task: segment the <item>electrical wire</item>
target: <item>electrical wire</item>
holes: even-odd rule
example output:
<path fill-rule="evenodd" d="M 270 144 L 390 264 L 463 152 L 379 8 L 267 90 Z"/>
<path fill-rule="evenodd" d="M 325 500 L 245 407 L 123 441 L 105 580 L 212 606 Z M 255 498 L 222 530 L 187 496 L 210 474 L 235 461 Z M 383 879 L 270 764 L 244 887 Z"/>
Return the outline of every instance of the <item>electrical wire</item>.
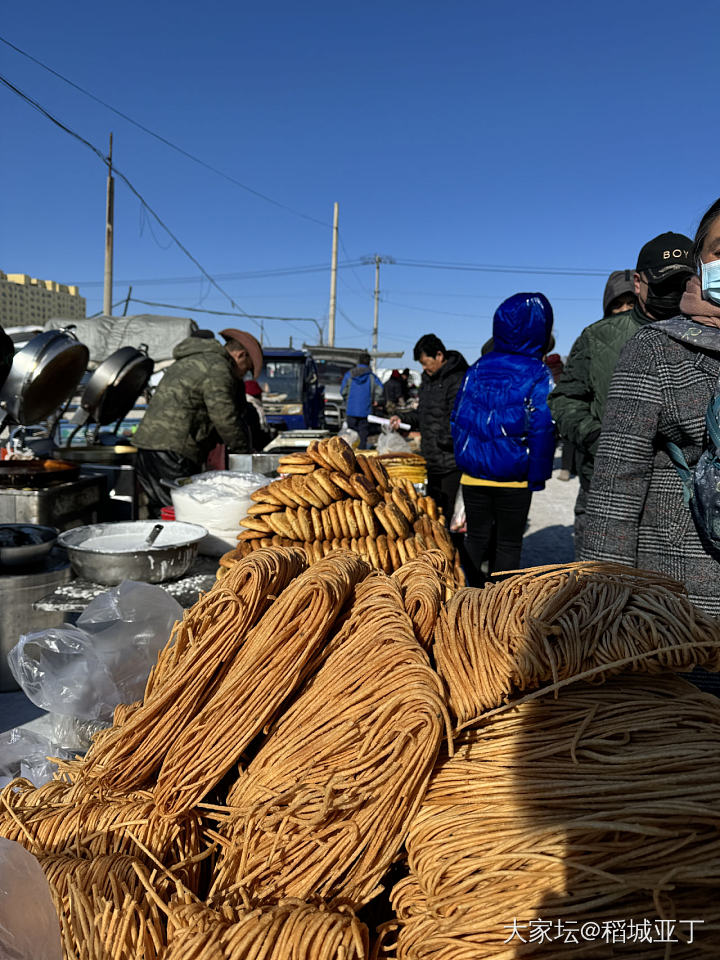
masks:
<path fill-rule="evenodd" d="M 202 166 L 254 196 L 303 219 L 325 227 L 331 226 L 330 222 L 323 221 L 295 209 L 251 187 L 205 161 L 169 140 L 100 98 L 17 46 L 0 35 L 1 42 L 84 95 L 90 98 L 123 119 L 190 160 Z"/>
<path fill-rule="evenodd" d="M 111 167 L 112 173 L 120 179 L 173 240 L 179 248 L 195 265 L 215 288 L 225 297 L 237 311 L 245 316 L 250 317 L 243 309 L 216 281 L 182 243 L 170 229 L 123 173 L 115 167 Z M 2 75 L 0 75 L 0 82 L 61 129 L 86 146 L 107 166 L 109 161 L 96 146 L 56 118 L 37 102 L 18 88 Z"/>
<path fill-rule="evenodd" d="M 471 263 L 436 261 L 426 261 L 395 258 L 392 262 L 398 266 L 428 269 L 451 270 L 477 272 L 523 274 L 539 274 L 551 276 L 607 277 L 610 271 L 594 269 L 579 269 L 567 267 L 539 267 L 512 265 L 475 264 Z"/>
<path fill-rule="evenodd" d="M 214 274 L 216 279 L 222 281 L 253 279 L 284 276 L 293 276 L 328 271 L 327 263 L 321 264 L 265 270 Z M 114 281 L 118 283 L 136 286 L 149 285 L 168 285 L 194 283 L 198 281 L 198 276 L 189 276 L 187 277 L 161 278 L 146 278 Z M 79 281 L 73 281 L 74 285 L 87 287 L 104 286 L 102 281 Z M 339 269 L 359 264 L 358 262 L 350 263 L 342 262 L 337 265 Z"/>
<path fill-rule="evenodd" d="M 289 322 L 310 322 L 317 325 L 319 322 L 316 318 L 289 317 L 269 315 L 261 315 L 217 310 L 205 308 L 151 301 L 136 298 L 131 296 L 119 302 L 123 303 L 127 300 L 131 302 L 149 306 L 153 306 L 202 313 L 224 316 L 232 316 L 255 319 L 271 320 Z"/>

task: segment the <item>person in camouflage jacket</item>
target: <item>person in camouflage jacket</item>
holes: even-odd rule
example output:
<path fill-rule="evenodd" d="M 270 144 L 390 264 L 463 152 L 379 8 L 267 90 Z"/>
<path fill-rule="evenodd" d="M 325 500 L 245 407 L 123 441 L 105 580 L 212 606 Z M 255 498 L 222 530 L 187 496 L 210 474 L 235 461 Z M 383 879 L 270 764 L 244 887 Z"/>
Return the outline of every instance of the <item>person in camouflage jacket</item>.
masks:
<path fill-rule="evenodd" d="M 134 443 L 138 450 L 136 468 L 139 480 L 149 499 L 151 513 L 157 513 L 160 506 L 169 504 L 171 500 L 168 489 L 161 483 L 199 472 L 209 453 L 218 442 L 224 443 L 230 453 L 242 453 L 251 451 L 249 431 L 243 412 L 246 401 L 241 379 L 251 367 L 251 358 L 241 344 L 231 340 L 224 347 L 213 338 L 193 336 L 180 342 L 173 351 L 175 362 L 165 373 L 134 436 Z"/>

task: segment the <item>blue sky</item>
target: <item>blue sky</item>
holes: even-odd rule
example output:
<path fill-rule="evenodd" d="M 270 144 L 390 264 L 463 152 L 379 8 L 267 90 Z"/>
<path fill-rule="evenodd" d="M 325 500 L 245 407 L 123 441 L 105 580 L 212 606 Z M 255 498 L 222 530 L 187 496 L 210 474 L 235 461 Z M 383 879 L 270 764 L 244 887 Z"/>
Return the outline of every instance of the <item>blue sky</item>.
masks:
<path fill-rule="evenodd" d="M 341 262 L 379 253 L 397 260 L 502 266 L 514 271 L 437 269 L 396 264 L 381 267 L 380 349 L 409 351 L 420 334 L 433 331 L 473 361 L 490 333 L 492 312 L 501 300 L 519 290 L 542 290 L 554 304 L 558 347 L 565 354 L 584 325 L 599 318 L 606 271 L 633 266 L 641 244 L 666 229 L 692 234 L 703 211 L 720 193 L 716 164 L 715 75 L 720 15 L 715 3 L 699 7 L 682 23 L 676 3 L 533 3 L 445 2 L 251 3 L 128 0 L 119 7 L 76 0 L 71 4 L 35 0 L 4 17 L 0 35 L 165 138 L 291 210 L 266 202 L 173 151 L 0 43 L 0 73 L 104 152 L 112 130 L 115 163 L 212 276 L 330 264 L 332 203 L 340 202 Z M 0 269 L 81 285 L 91 314 L 102 306 L 105 167 L 92 153 L 0 85 L 1 134 Z M 121 182 L 116 184 L 115 301 L 123 300 L 132 281 L 134 297 L 184 306 L 155 312 L 188 314 L 188 307 L 234 310 L 228 299 L 209 285 Z M 221 279 L 219 284 L 246 313 L 315 318 L 323 324 L 328 312 L 329 270 L 296 274 Z M 374 267 L 364 265 L 339 270 L 337 345 L 370 346 Z M 265 343 L 314 341 L 313 324 L 267 321 Z M 252 321 L 195 314 L 201 325 L 218 330 L 229 323 L 257 330 Z M 532 273 L 526 267 L 585 272 L 587 276 Z M 155 309 L 133 304 L 131 313 Z"/>

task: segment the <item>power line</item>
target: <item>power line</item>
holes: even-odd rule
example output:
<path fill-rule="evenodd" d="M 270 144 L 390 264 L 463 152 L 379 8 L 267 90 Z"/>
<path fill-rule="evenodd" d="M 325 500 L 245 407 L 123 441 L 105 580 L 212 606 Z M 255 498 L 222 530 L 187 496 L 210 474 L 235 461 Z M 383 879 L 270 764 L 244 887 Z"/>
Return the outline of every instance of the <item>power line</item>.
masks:
<path fill-rule="evenodd" d="M 258 319 L 289 322 L 311 322 L 317 325 L 318 321 L 314 318 L 291 317 L 268 315 L 262 315 L 215 310 L 209 308 L 193 307 L 139 299 L 131 296 L 120 301 L 123 304 L 127 298 L 130 302 L 138 303 L 144 305 L 183 310 L 189 312 L 202 313 L 223 316 L 230 316 L 241 317 L 247 319 Z"/>
<path fill-rule="evenodd" d="M 215 288 L 243 315 L 249 316 L 243 309 L 216 281 L 182 243 L 147 202 L 126 176 L 114 166 L 113 173 L 122 180 L 145 208 L 174 241 L 182 252 L 188 257 Z M 107 166 L 108 161 L 99 149 L 79 134 L 68 127 L 51 114 L 36 101 L 23 92 L 0 74 L 0 81 L 12 91 L 48 119 L 55 125 L 89 148 Z"/>
<path fill-rule="evenodd" d="M 295 209 L 247 185 L 177 145 L 79 85 L 0 35 L 1 42 L 40 67 L 141 130 L 185 157 L 202 166 L 251 194 L 265 201 L 294 215 L 324 227 L 332 225 Z"/>
<path fill-rule="evenodd" d="M 609 276 L 609 271 L 593 269 L 579 269 L 567 267 L 533 267 L 529 266 L 478 264 L 455 262 L 410 260 L 395 259 L 395 264 L 399 266 L 428 269 L 436 269 L 496 273 L 529 274 L 538 274 L 552 276 L 570 276 L 605 277 Z"/>
<path fill-rule="evenodd" d="M 293 276 L 328 271 L 328 265 L 324 263 L 312 265 L 243 272 L 219 273 L 215 274 L 215 278 L 222 281 L 255 279 L 285 276 Z M 160 278 L 146 278 L 116 281 L 117 284 L 140 285 L 166 285 L 195 283 L 200 279 L 196 276 L 188 276 L 184 277 Z M 73 281 L 73 285 L 90 287 L 103 285 L 102 281 L 86 281 L 79 280 Z M 343 262 L 338 264 L 339 269 L 359 264 L 359 260 L 353 263 Z"/>

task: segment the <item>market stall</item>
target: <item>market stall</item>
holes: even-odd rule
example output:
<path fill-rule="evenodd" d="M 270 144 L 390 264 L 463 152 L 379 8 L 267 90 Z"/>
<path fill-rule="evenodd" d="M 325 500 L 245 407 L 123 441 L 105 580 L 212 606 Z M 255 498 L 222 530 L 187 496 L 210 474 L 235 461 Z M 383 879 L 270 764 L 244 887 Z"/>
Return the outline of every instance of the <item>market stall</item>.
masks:
<path fill-rule="evenodd" d="M 434 506 L 412 485 L 335 440 L 281 458 L 279 478 L 256 489 L 241 523 L 240 546 L 222 558 L 218 577 L 175 624 L 154 660 L 143 694 L 118 704 L 110 727 L 95 734 L 86 756 L 60 760 L 55 777 L 39 787 L 19 778 L 0 791 L 0 836 L 24 845 L 42 866 L 59 921 L 64 957 L 91 960 L 372 960 L 438 960 L 632 956 L 638 960 L 716 958 L 720 924 L 720 702 L 676 675 L 697 667 L 720 672 L 720 622 L 694 609 L 681 585 L 665 577 L 612 564 L 568 564 L 528 570 L 479 590 L 466 587 Z"/>

